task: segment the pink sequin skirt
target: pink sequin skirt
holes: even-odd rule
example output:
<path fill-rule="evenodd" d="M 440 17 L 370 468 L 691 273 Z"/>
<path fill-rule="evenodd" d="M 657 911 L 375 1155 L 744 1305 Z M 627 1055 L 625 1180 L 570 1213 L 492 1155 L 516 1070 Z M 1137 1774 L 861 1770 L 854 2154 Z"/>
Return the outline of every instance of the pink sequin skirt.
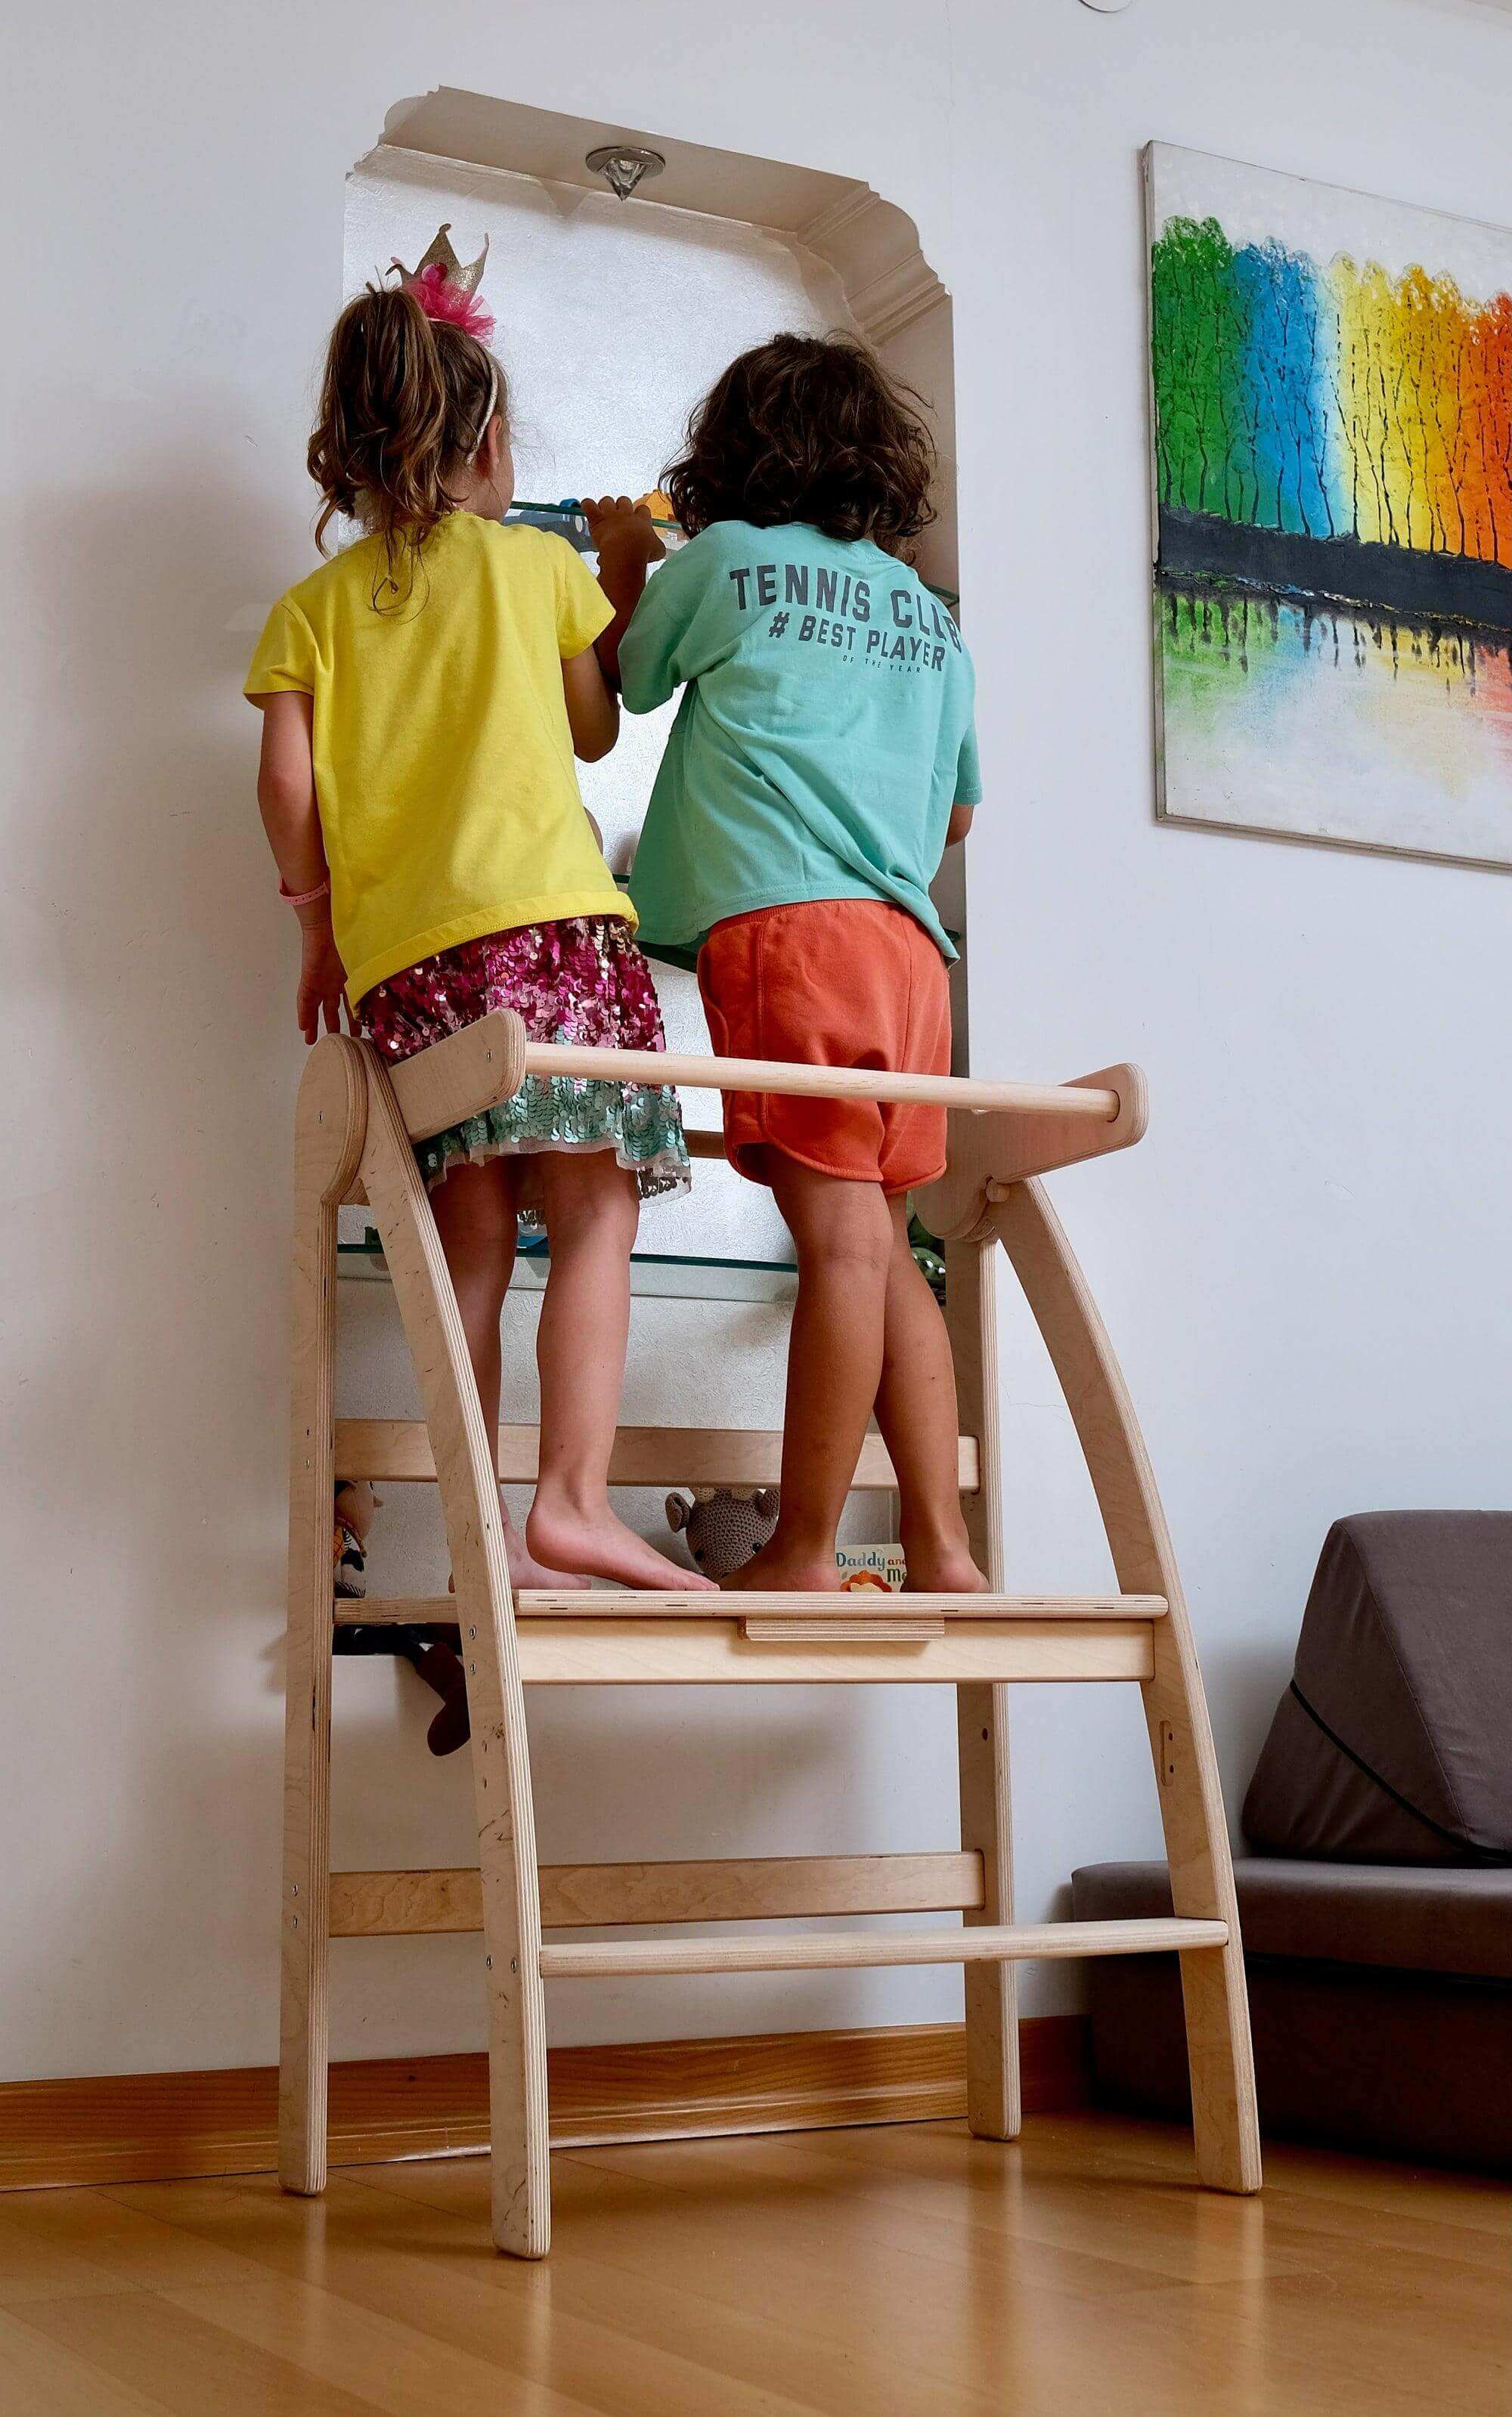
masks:
<path fill-rule="evenodd" d="M 492 934 L 442 951 L 371 987 L 357 1004 L 362 1029 L 386 1061 L 396 1063 L 500 1008 L 521 1014 L 531 1041 L 651 1052 L 666 1047 L 660 1011 L 648 965 L 623 918 L 603 916 L 559 920 Z M 416 1146 L 416 1156 L 429 1187 L 443 1181 L 454 1165 L 504 1156 L 612 1149 L 619 1163 L 633 1173 L 643 1200 L 685 1193 L 691 1179 L 677 1096 L 673 1088 L 529 1075 L 515 1097 Z M 530 1213 L 528 1178 L 521 1212 Z"/>

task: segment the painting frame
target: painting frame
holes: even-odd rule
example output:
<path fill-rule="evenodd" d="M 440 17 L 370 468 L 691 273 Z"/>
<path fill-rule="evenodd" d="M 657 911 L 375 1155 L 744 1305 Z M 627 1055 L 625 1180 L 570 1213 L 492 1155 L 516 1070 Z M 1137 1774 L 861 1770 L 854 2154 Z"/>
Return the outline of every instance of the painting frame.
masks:
<path fill-rule="evenodd" d="M 1141 154 L 1145 231 L 1156 819 L 1163 824 L 1506 873 L 1512 861 L 1512 230 L 1153 140 Z M 1196 361 L 1209 383 L 1248 370 L 1256 395 L 1202 426 L 1198 465 L 1169 440 L 1187 435 L 1179 372 Z M 1424 351 L 1437 383 L 1382 380 L 1382 344 L 1404 333 Z M 1411 393 L 1427 439 L 1403 442 L 1387 411 L 1358 400 L 1378 393 Z M 1282 388 L 1295 417 L 1292 453 L 1276 441 Z M 1292 464 L 1266 486 L 1266 460 Z M 1205 350 L 1199 337 L 1205 312 L 1215 331 Z M 1448 519 L 1433 498 L 1454 490 Z M 1471 477 L 1477 431 L 1482 475 Z"/>

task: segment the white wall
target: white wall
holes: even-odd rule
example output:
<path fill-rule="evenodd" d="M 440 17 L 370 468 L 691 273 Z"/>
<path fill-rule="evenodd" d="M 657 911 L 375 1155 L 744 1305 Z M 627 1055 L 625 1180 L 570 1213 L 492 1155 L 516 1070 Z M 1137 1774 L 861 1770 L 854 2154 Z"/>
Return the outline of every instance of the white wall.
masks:
<path fill-rule="evenodd" d="M 1490 219 L 1506 219 L 1507 27 L 1453 0 L 1145 1 L 1110 20 L 1066 0 L 710 10 L 703 1 L 286 5 L 241 17 L 150 1 L 30 12 L 12 42 L 2 172 L 31 272 L 10 315 L 3 478 L 14 629 L 6 651 L 11 1123 L 3 1358 L 9 1717 L 0 1766 L 8 2075 L 265 2061 L 274 2051 L 286 1133 L 295 1078 L 292 935 L 276 909 L 249 794 L 255 731 L 235 690 L 265 603 L 310 561 L 302 457 L 312 363 L 341 291 L 342 178 L 398 99 L 445 82 L 863 175 L 909 210 L 955 298 L 963 592 L 983 679 L 982 735 L 992 796 L 973 843 L 973 1042 L 977 1068 L 1062 1073 L 1130 1053 L 1149 1067 L 1157 1114 L 1140 1151 L 1054 1187 L 1127 1362 L 1187 1568 L 1231 1793 L 1242 1781 L 1283 1673 L 1310 1561 L 1328 1518 L 1360 1505 L 1506 1499 L 1507 886 L 1496 876 L 1153 827 L 1151 810 L 1138 145 L 1152 134 Z M 746 1710 L 683 1698 L 663 1732 L 615 1698 L 574 1710 L 582 1794 L 551 1813 L 551 1853 L 945 1841 L 945 1726 L 934 1697 L 845 1704 L 786 1696 L 759 1738 Z M 1157 1828 L 1131 1704 L 1024 1695 L 1017 1727 L 1024 1909 L 1039 1910 L 1077 1860 L 1151 1849 Z M 342 1768 L 376 1812 L 352 1860 L 461 1852 L 461 1773 L 425 1768 L 411 1697 L 397 1735 L 389 1674 L 345 1675 Z M 1014 1331 L 1005 1372 L 1015 1575 L 1028 1586 L 1099 1574 L 1045 1370 Z M 458 2045 L 476 2037 L 470 1947 L 340 1950 L 340 2050 Z M 954 2002 L 949 1980 L 901 1975 L 855 1984 L 761 1983 L 656 2001 L 666 2030 L 910 2017 Z M 556 2019 L 621 2037 L 653 2018 L 629 1991 Z"/>

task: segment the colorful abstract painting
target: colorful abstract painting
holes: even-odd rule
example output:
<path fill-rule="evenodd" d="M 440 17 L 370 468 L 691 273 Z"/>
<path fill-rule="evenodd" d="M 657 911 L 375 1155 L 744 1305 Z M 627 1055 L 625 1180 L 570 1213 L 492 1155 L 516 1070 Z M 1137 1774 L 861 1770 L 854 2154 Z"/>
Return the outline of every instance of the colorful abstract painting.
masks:
<path fill-rule="evenodd" d="M 1511 866 L 1512 846 L 1512 234 L 1157 144 L 1146 155 L 1150 236 L 1159 811 L 1167 818 Z"/>

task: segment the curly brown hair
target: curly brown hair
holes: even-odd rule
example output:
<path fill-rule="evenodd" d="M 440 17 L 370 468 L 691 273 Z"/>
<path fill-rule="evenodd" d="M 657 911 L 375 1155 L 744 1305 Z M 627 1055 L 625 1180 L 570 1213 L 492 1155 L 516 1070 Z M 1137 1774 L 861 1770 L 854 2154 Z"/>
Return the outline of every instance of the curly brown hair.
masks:
<path fill-rule="evenodd" d="M 430 319 L 415 296 L 402 286 L 369 286 L 343 308 L 329 340 L 316 421 L 308 448 L 308 468 L 325 498 L 315 530 L 322 552 L 327 524 L 337 514 L 355 518 L 384 540 L 388 587 L 397 588 L 396 561 L 402 551 L 414 558 L 456 501 L 448 486 L 471 462 L 495 411 L 508 417 L 505 376 L 484 345 L 461 328 Z"/>
<path fill-rule="evenodd" d="M 869 539 L 888 552 L 906 556 L 912 540 L 936 518 L 930 496 L 937 459 L 921 396 L 889 376 L 868 346 L 846 335 L 823 339 L 785 332 L 741 355 L 724 372 L 689 418 L 683 452 L 662 473 L 662 484 L 685 530 L 691 536 L 718 521 L 739 519 L 762 527 L 800 521 L 839 540 Z"/>

